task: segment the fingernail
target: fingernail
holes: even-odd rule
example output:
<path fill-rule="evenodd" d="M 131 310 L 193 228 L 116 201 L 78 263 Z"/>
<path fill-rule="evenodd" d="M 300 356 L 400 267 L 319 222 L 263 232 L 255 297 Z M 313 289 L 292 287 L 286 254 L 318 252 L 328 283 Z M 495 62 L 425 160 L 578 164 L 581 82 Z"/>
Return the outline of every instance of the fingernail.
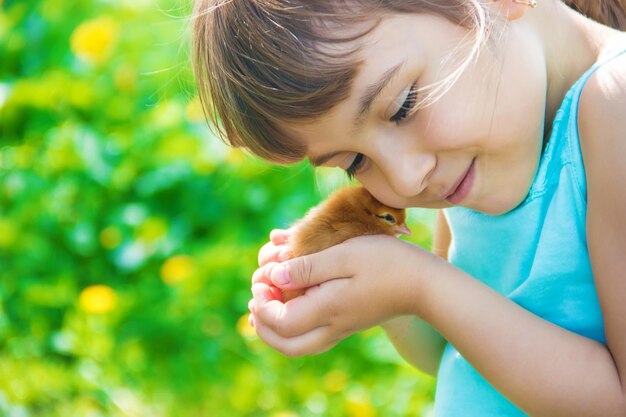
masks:
<path fill-rule="evenodd" d="M 274 268 L 272 272 L 272 280 L 275 284 L 279 286 L 283 286 L 289 284 L 290 281 L 289 274 L 286 267 L 279 265 Z"/>

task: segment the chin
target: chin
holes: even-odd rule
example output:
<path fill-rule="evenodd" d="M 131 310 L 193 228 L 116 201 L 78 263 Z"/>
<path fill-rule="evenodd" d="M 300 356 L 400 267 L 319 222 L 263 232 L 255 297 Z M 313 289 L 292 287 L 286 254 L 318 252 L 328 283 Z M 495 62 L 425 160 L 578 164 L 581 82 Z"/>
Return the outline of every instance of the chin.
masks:
<path fill-rule="evenodd" d="M 505 214 L 513 210 L 525 201 L 527 194 L 520 196 L 501 196 L 488 201 L 483 202 L 476 207 L 467 207 L 472 209 L 489 215 L 496 216 Z"/>

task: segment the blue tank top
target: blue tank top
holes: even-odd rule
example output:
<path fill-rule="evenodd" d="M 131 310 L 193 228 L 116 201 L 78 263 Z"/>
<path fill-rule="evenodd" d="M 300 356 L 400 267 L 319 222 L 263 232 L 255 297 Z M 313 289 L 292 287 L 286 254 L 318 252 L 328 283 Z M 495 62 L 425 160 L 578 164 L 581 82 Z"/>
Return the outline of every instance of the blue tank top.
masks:
<path fill-rule="evenodd" d="M 534 314 L 571 331 L 606 344 L 602 315 L 594 283 L 587 245 L 586 226 L 586 179 L 579 141 L 577 118 L 579 98 L 586 81 L 602 65 L 626 51 L 620 50 L 607 54 L 587 71 L 568 91 L 554 119 L 551 135 L 543 153 L 534 179 L 526 199 L 516 208 L 502 215 L 492 216 L 460 207 L 443 210 L 453 235 L 448 257 L 450 262 Z M 492 387 L 461 355 L 452 345 L 448 344 L 445 348 L 438 372 L 435 402 L 435 417 L 506 417 L 526 415 Z"/>

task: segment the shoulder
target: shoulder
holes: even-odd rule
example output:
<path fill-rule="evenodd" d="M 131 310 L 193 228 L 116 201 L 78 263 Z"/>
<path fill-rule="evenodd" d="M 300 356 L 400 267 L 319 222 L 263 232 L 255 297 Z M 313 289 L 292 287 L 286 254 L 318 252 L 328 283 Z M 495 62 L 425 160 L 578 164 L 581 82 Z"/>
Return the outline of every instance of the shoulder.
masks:
<path fill-rule="evenodd" d="M 621 185 L 619 189 L 626 190 L 623 185 L 626 178 L 626 52 L 598 69 L 587 82 L 580 98 L 578 119 L 580 142 L 586 172 L 589 192 L 595 194 L 597 185 L 606 190 L 608 185 L 607 181 L 614 182 L 615 185 Z"/>
<path fill-rule="evenodd" d="M 587 183 L 587 242 L 595 274 L 604 279 L 613 274 L 600 272 L 603 270 L 622 271 L 626 270 L 626 258 L 622 255 L 626 249 L 626 242 L 623 238 L 626 234 L 626 192 L 626 124 L 626 53 L 597 69 L 585 86 L 580 99 L 578 119 L 580 142 Z"/>
<path fill-rule="evenodd" d="M 602 137 L 613 138 L 626 138 L 626 120 L 624 116 L 626 112 L 626 52 L 620 56 L 607 63 L 596 71 L 589 79 L 583 89 L 579 105 L 579 132 L 581 136 L 581 145 L 586 148 L 593 148 L 601 145 Z"/>

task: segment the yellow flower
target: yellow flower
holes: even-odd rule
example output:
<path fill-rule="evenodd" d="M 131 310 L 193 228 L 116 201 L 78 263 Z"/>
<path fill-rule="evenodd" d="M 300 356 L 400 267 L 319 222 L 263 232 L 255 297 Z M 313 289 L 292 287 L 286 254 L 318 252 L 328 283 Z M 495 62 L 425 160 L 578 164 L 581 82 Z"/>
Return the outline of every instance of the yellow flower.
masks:
<path fill-rule="evenodd" d="M 376 417 L 376 412 L 369 401 L 361 401 L 349 400 L 347 404 L 348 415 L 351 417 Z"/>
<path fill-rule="evenodd" d="M 347 408 L 348 416 L 353 417 L 376 417 L 377 413 L 372 404 L 368 396 L 364 392 L 360 391 L 349 392 L 347 402 L 346 404 Z"/>
<path fill-rule="evenodd" d="M 190 277 L 195 271 L 195 263 L 192 257 L 185 255 L 177 255 L 168 259 L 161 267 L 161 277 L 164 282 L 170 285 L 175 285 Z"/>
<path fill-rule="evenodd" d="M 118 35 L 119 30 L 117 24 L 112 18 L 103 16 L 95 19 L 84 22 L 75 29 L 71 36 L 71 50 L 78 56 L 88 61 L 99 63 L 105 60 L 109 55 L 112 50 Z"/>
<path fill-rule="evenodd" d="M 82 310 L 89 313 L 101 314 L 111 312 L 117 305 L 117 295 L 113 289 L 104 285 L 95 285 L 84 288 L 79 297 L 79 304 Z"/>

